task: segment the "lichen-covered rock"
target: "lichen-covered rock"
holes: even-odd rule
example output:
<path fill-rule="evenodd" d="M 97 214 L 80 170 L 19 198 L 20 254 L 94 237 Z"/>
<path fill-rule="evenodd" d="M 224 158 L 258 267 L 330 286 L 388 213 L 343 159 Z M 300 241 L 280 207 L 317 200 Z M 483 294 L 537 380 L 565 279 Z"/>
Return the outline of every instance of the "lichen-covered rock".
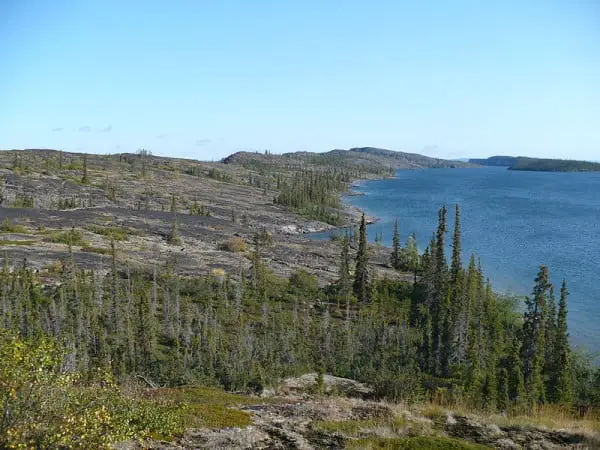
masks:
<path fill-rule="evenodd" d="M 322 380 L 322 386 L 320 387 L 317 373 L 308 373 L 301 376 L 288 378 L 284 379 L 276 389 L 276 393 L 285 395 L 290 394 L 312 394 L 317 393 L 319 389 L 322 388 L 322 393 L 329 394 L 335 394 L 366 399 L 372 397 L 374 393 L 373 389 L 360 382 L 354 380 L 328 375 L 323 375 Z"/>

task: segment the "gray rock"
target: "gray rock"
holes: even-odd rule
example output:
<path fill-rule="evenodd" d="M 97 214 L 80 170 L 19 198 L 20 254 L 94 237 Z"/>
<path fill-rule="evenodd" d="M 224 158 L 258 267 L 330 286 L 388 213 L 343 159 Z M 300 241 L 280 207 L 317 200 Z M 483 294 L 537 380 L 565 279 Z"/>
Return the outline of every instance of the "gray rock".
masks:
<path fill-rule="evenodd" d="M 323 389 L 325 394 L 333 394 L 333 393 L 350 397 L 369 398 L 373 396 L 374 391 L 364 384 L 350 379 L 327 375 L 323 375 Z M 310 394 L 315 393 L 318 387 L 318 377 L 317 373 L 308 373 L 299 377 L 295 377 L 284 379 L 276 389 L 278 394 Z"/>

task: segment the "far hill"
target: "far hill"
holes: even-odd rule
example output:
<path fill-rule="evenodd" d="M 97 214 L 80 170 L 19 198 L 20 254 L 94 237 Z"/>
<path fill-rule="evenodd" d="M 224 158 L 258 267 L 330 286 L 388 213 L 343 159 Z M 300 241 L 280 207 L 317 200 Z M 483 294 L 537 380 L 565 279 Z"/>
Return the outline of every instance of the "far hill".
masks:
<path fill-rule="evenodd" d="M 480 158 L 467 160 L 471 163 L 480 165 L 485 166 L 510 167 L 514 165 L 517 161 L 518 157 L 506 156 L 493 156 L 488 158 L 482 159 Z"/>
<path fill-rule="evenodd" d="M 420 154 L 395 151 L 370 147 L 352 148 L 348 150 L 336 149 L 325 153 L 301 152 L 284 153 L 280 155 L 267 153 L 237 152 L 221 160 L 227 164 L 237 164 L 247 167 L 257 168 L 267 166 L 278 166 L 288 169 L 294 169 L 328 167 L 334 167 L 359 170 L 367 174 L 379 174 L 392 173 L 394 169 L 452 168 L 465 167 L 472 167 L 471 163 L 428 157 Z"/>
<path fill-rule="evenodd" d="M 560 172 L 585 172 L 600 171 L 600 163 L 586 161 L 572 160 L 550 159 L 524 157 L 494 156 L 486 159 L 470 159 L 469 162 L 485 166 L 493 166 L 506 167 L 510 170 L 533 171 Z"/>

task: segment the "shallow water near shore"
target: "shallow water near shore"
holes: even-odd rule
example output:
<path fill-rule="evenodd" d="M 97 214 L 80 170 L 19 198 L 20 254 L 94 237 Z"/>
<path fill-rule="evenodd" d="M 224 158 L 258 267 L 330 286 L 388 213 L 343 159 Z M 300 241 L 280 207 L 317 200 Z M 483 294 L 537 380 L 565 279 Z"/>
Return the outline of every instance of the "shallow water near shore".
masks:
<path fill-rule="evenodd" d="M 420 250 L 425 248 L 437 226 L 437 211 L 444 203 L 448 208 L 449 229 L 448 238 L 450 242 L 453 226 L 454 204 L 458 203 L 461 208 L 463 259 L 465 266 L 473 253 L 480 258 L 485 273 L 490 279 L 495 290 L 521 296 L 530 294 L 540 264 L 549 266 L 551 278 L 558 292 L 562 278 L 566 279 L 569 291 L 569 325 L 572 342 L 595 352 L 600 351 L 600 290 L 596 284 L 600 279 L 600 173 L 557 173 L 509 171 L 503 168 L 484 168 L 480 169 L 452 169 L 398 170 L 395 178 L 360 182 L 352 189 L 365 195 L 346 197 L 345 202 L 364 209 L 367 214 L 378 217 L 380 221 L 368 227 L 369 239 L 374 240 L 376 233 L 383 233 L 385 245 L 391 245 L 394 219 L 399 218 L 401 238 L 404 243 L 411 232 L 416 232 Z M 327 238 L 329 233 L 322 233 L 314 237 Z"/>

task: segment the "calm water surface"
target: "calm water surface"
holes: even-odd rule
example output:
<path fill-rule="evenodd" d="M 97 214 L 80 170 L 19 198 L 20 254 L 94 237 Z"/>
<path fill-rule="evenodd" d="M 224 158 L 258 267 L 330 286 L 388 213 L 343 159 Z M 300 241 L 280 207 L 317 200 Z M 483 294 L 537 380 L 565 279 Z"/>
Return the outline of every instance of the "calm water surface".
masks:
<path fill-rule="evenodd" d="M 480 257 L 485 274 L 490 278 L 495 290 L 520 295 L 530 295 L 539 264 L 547 265 L 557 292 L 562 279 L 566 279 L 569 291 L 569 326 L 573 343 L 595 351 L 600 351 L 600 173 L 556 173 L 511 171 L 501 168 L 453 169 L 399 170 L 395 179 L 362 182 L 355 190 L 366 195 L 347 198 L 348 202 L 364 209 L 368 214 L 379 217 L 381 221 L 369 227 L 369 236 L 372 240 L 377 232 L 383 232 L 386 245 L 391 245 L 393 222 L 397 216 L 400 222 L 401 239 L 404 243 L 410 233 L 416 232 L 421 251 L 426 246 L 437 225 L 437 210 L 445 203 L 449 208 L 450 241 L 453 224 L 453 205 L 457 203 L 461 206 L 462 218 L 463 256 L 465 265 L 473 252 Z"/>

